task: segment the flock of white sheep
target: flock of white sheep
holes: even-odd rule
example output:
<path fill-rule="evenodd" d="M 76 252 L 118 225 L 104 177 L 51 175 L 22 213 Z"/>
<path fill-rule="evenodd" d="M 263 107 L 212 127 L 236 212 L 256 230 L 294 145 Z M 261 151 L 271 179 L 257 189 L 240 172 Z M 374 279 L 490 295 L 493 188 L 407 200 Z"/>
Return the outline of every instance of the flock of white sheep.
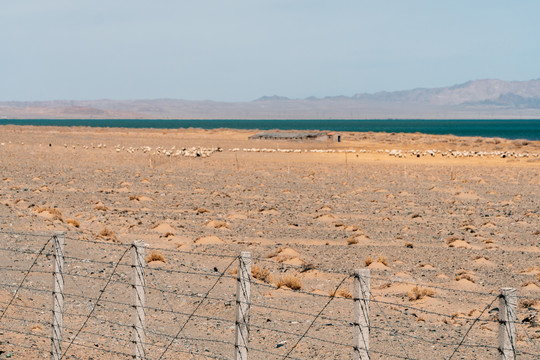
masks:
<path fill-rule="evenodd" d="M 357 149 L 303 149 L 259 148 L 233 148 L 228 150 L 232 152 L 282 153 L 351 153 L 355 154 L 364 153 L 385 153 L 391 156 L 399 158 L 431 156 L 430 157 L 440 156 L 450 158 L 477 157 L 523 158 L 535 158 L 540 157 L 538 153 L 521 152 L 511 151 L 469 151 L 451 150 L 443 151 L 434 149 L 430 150 L 421 150 L 381 149 L 377 150 Z M 214 153 L 224 151 L 219 147 L 213 147 L 209 148 L 201 147 L 177 148 L 174 146 L 170 148 L 166 148 L 159 146 L 155 148 L 148 146 L 128 147 L 117 145 L 113 147 L 117 153 L 125 151 L 131 154 L 138 153 L 146 153 L 157 156 L 178 157 L 198 157 L 205 158 L 210 156 Z M 107 144 L 98 144 L 82 145 L 82 149 L 107 149 Z M 7 143 L 1 142 L 0 146 L 5 146 Z M 68 144 L 63 144 L 64 148 L 68 148 Z M 69 147 L 76 149 L 75 144 Z"/>

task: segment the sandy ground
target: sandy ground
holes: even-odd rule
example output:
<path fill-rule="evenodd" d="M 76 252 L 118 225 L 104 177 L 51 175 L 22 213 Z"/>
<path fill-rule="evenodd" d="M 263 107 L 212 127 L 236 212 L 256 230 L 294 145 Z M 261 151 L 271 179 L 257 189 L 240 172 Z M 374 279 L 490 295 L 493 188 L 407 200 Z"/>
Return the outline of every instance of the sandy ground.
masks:
<path fill-rule="evenodd" d="M 4 126 L 0 128 L 0 225 L 2 248 L 39 250 L 49 234 L 63 230 L 68 238 L 66 250 L 73 258 L 68 266 L 74 275 L 72 293 L 96 298 L 111 266 L 83 262 L 81 258 L 114 262 L 134 239 L 161 249 L 167 261 L 148 264 L 155 273 L 155 286 L 170 292 L 148 291 L 156 308 L 193 309 L 197 302 L 179 299 L 177 293 L 189 292 L 201 297 L 213 282 L 212 277 L 188 279 L 187 273 L 179 278 L 173 271 L 187 267 L 222 272 L 241 251 L 251 251 L 255 265 L 270 271 L 270 278 L 252 293 L 264 307 L 252 311 L 252 321 L 261 327 L 250 334 L 254 346 L 284 356 L 288 346 L 275 347 L 279 343 L 295 344 L 295 337 L 287 332 L 302 333 L 343 277 L 355 269 L 371 268 L 373 296 L 385 303 L 382 309 L 372 303 L 373 320 L 372 343 L 374 358 L 393 358 L 387 354 L 420 359 L 447 358 L 471 325 L 471 319 L 479 315 L 504 286 L 518 289 L 518 318 L 525 322 L 517 336 L 522 358 L 537 358 L 540 333 L 537 313 L 540 304 L 540 142 L 410 134 L 344 133 L 342 143 L 247 140 L 254 131 L 228 130 L 160 130 L 27 127 Z M 327 344 L 305 338 L 290 355 L 299 358 L 348 358 L 352 350 L 338 344 L 350 344 L 351 301 L 344 296 L 332 302 L 310 334 L 327 339 Z M 234 321 L 234 281 L 229 270 L 215 290 L 219 295 L 200 310 L 202 314 L 225 314 L 217 325 L 208 319 L 194 321 L 192 333 L 233 342 L 235 333 L 225 321 Z M 46 314 L 42 328 L 34 328 L 41 321 L 35 311 L 18 309 L 10 317 L 25 316 L 30 320 L 20 325 L 21 333 L 10 333 L 0 319 L 4 347 L 21 355 L 22 348 L 8 344 L 30 346 L 40 356 L 49 351 Z M 87 326 L 85 345 L 130 353 L 130 345 L 115 339 L 116 327 L 97 322 Z M 472 330 L 466 343 L 497 345 L 496 301 Z M 211 355 L 231 359 L 231 345 L 201 342 L 186 353 L 185 358 Z M 148 315 L 153 328 L 174 336 L 180 320 L 161 310 Z M 32 264 L 32 255 L 3 251 L 0 260 L 5 267 L 24 268 Z M 1 299 L 5 304 L 24 273 L 5 269 Z M 493 358 L 496 349 L 464 346 L 454 358 Z M 47 310 L 50 296 L 28 291 L 16 300 Z M 302 293 L 274 287 L 282 275 L 291 274 L 302 282 Z M 417 283 L 434 291 L 432 296 L 410 301 L 408 293 Z M 111 300 L 130 302 L 129 289 L 110 287 Z M 91 308 L 89 300 L 74 299 L 69 305 L 83 313 Z M 50 287 L 50 279 L 37 273 L 29 277 L 30 283 Z M 168 340 L 157 336 L 150 357 L 155 359 Z M 73 358 L 99 358 L 80 348 L 73 348 Z M 69 322 L 68 339 L 83 322 L 75 316 Z M 389 325 L 410 336 L 397 341 L 389 333 Z M 268 315 L 268 306 L 293 309 L 299 314 L 287 314 L 277 310 Z M 36 269 L 48 270 L 51 261 L 38 261 Z M 13 236 L 9 232 L 41 234 L 45 237 Z M 252 359 L 273 356 L 252 350 Z M 101 284 L 83 277 L 83 273 L 89 276 L 101 276 Z M 131 310 L 118 305 L 119 319 Z M 342 286 L 352 291 L 351 278 Z M 100 334 L 109 334 L 108 341 L 98 340 Z M 432 343 L 418 342 L 414 337 L 429 339 Z M 176 351 L 182 351 L 182 344 L 175 344 Z"/>

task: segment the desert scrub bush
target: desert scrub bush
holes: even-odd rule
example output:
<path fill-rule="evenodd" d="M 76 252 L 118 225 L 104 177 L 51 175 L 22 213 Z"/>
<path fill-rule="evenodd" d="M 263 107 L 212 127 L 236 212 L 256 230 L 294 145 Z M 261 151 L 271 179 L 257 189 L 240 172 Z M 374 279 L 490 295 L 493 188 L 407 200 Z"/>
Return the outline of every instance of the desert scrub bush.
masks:
<path fill-rule="evenodd" d="M 388 266 L 388 262 L 385 256 L 381 255 L 377 258 L 377 262 L 381 263 L 386 266 Z"/>
<path fill-rule="evenodd" d="M 162 253 L 156 250 L 152 250 L 148 255 L 146 258 L 146 262 L 148 263 L 156 261 L 159 261 L 165 263 L 166 261 L 166 259 Z"/>
<path fill-rule="evenodd" d="M 359 241 L 357 237 L 356 236 L 352 236 L 347 239 L 347 245 L 354 245 L 359 243 Z"/>
<path fill-rule="evenodd" d="M 367 266 L 371 265 L 374 261 L 374 259 L 370 256 L 368 256 L 364 261 L 364 265 Z"/>
<path fill-rule="evenodd" d="M 266 283 L 271 283 L 272 281 L 272 276 L 269 269 L 264 268 L 256 265 L 253 265 L 251 271 L 251 276 L 256 279 L 262 281 Z"/>
<path fill-rule="evenodd" d="M 422 299 L 426 297 L 434 297 L 432 296 L 436 294 L 434 290 L 423 287 L 415 286 L 414 288 L 410 289 L 407 293 L 407 295 L 409 299 L 409 301 L 413 301 Z"/>
<path fill-rule="evenodd" d="M 99 232 L 99 237 L 115 242 L 119 242 L 117 235 L 111 230 L 106 227 Z"/>
<path fill-rule="evenodd" d="M 337 292 L 334 288 L 329 294 L 330 297 L 341 297 L 349 299 L 353 298 L 352 297 L 352 293 L 346 289 L 338 289 Z"/>
<path fill-rule="evenodd" d="M 475 281 L 473 277 L 468 272 L 464 270 L 461 270 L 457 272 L 455 279 L 455 281 L 458 281 L 464 279 L 470 281 L 474 283 Z"/>
<path fill-rule="evenodd" d="M 38 213 L 48 212 L 49 213 L 52 215 L 54 220 L 62 220 L 62 215 L 61 211 L 55 208 L 47 207 L 36 207 L 35 210 Z"/>
<path fill-rule="evenodd" d="M 519 306 L 519 308 L 526 309 L 534 306 L 536 302 L 536 300 L 534 299 L 520 299 L 518 304 Z"/>
<path fill-rule="evenodd" d="M 80 228 L 80 224 L 78 220 L 70 218 L 66 220 L 67 223 L 75 227 L 76 228 Z"/>
<path fill-rule="evenodd" d="M 293 275 L 287 275 L 280 277 L 276 284 L 276 288 L 280 288 L 285 286 L 293 290 L 298 290 L 302 289 L 302 283 L 301 279 Z"/>

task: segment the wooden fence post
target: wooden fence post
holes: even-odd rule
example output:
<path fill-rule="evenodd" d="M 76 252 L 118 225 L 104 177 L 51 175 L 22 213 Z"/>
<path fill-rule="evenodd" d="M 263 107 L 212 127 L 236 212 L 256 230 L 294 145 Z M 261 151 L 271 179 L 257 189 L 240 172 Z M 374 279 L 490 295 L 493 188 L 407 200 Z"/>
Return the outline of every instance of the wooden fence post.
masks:
<path fill-rule="evenodd" d="M 354 278 L 354 295 L 353 293 L 354 305 L 353 337 L 354 345 L 354 360 L 366 360 L 370 359 L 369 352 L 369 337 L 370 327 L 369 314 L 370 292 L 370 269 L 361 269 L 355 271 Z"/>
<path fill-rule="evenodd" d="M 134 359 L 139 360 L 146 359 L 145 348 L 145 312 L 144 308 L 145 304 L 145 280 L 144 276 L 145 258 L 144 242 L 135 241 L 132 248 L 133 288 L 133 338 L 133 350 L 132 354 Z"/>
<path fill-rule="evenodd" d="M 64 267 L 64 253 L 65 237 L 63 232 L 55 232 L 53 239 L 53 271 L 52 316 L 51 355 L 51 360 L 60 360 L 62 357 L 62 342 L 63 320 L 63 315 L 64 293 L 63 295 L 64 283 L 63 271 Z"/>
<path fill-rule="evenodd" d="M 515 324 L 517 320 L 516 314 L 517 300 L 517 291 L 513 288 L 502 288 L 499 303 L 499 320 L 498 335 L 499 359 L 504 360 L 514 360 L 516 356 L 516 328 Z"/>
<path fill-rule="evenodd" d="M 248 356 L 248 348 L 249 330 L 248 325 L 249 321 L 250 299 L 250 288 L 251 266 L 251 252 L 241 252 L 238 263 L 237 278 L 236 310 L 235 353 L 235 360 L 247 360 Z"/>

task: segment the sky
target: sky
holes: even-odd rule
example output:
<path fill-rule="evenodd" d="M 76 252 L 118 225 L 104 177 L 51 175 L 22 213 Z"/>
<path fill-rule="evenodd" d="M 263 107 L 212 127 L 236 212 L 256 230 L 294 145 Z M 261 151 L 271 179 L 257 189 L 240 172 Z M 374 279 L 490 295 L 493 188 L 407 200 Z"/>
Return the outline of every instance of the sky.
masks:
<path fill-rule="evenodd" d="M 263 96 L 279 95 L 294 98 L 335 96 L 453 85 L 476 79 L 527 80 L 540 78 L 540 1 L 461 0 L 445 1 L 423 0 L 165 0 L 144 0 L 0 0 L 0 101 L 9 101 L 173 98 L 191 100 L 250 101 Z"/>

